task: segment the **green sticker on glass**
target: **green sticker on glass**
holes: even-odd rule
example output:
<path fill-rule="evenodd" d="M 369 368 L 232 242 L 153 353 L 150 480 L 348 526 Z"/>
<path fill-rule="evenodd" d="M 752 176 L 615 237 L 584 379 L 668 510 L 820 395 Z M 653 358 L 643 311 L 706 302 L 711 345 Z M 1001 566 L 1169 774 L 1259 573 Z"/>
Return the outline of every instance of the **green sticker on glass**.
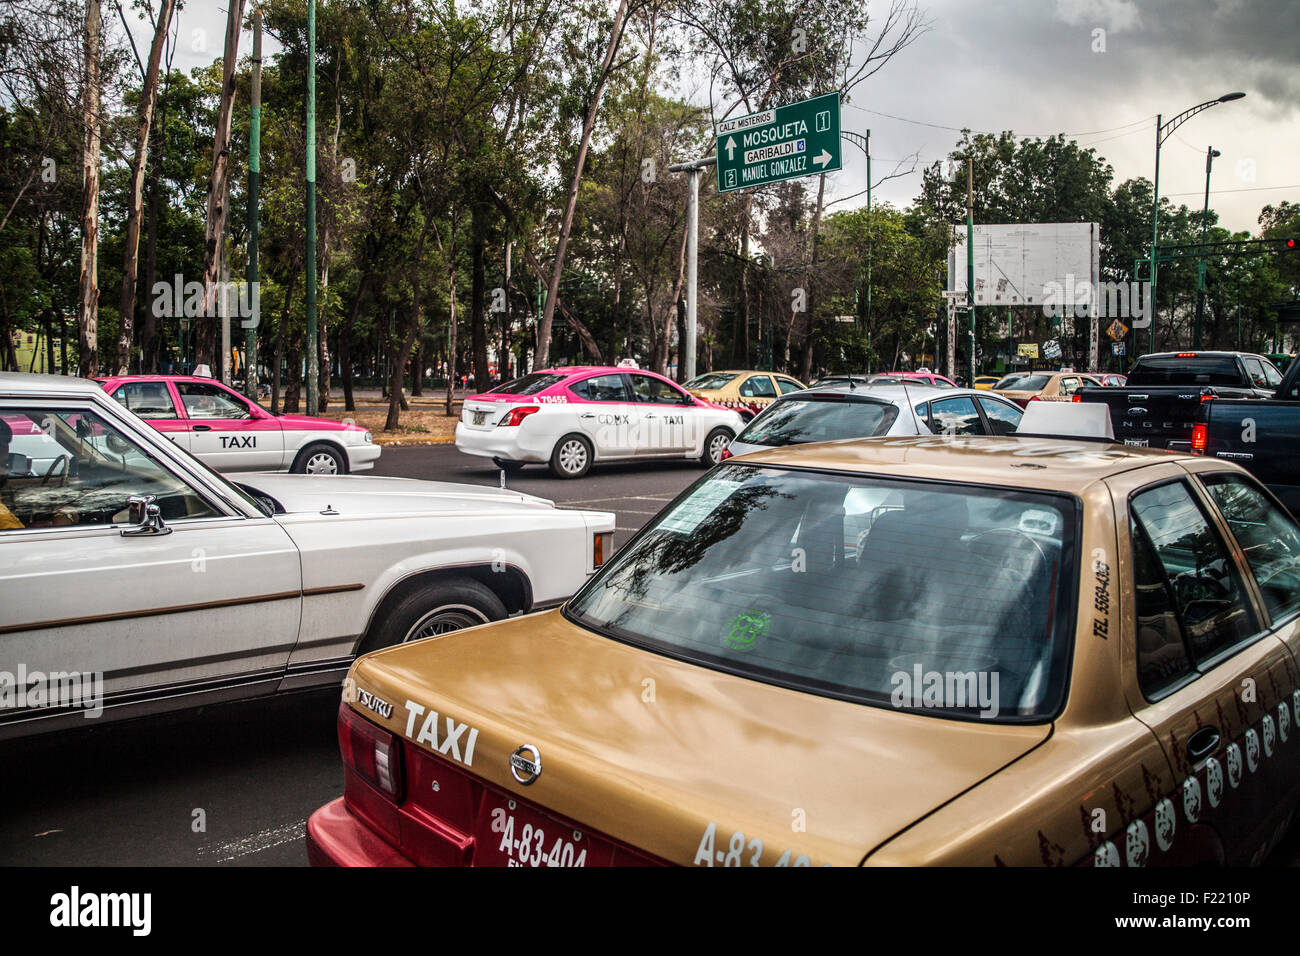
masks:
<path fill-rule="evenodd" d="M 729 630 L 724 640 L 724 645 L 734 650 L 743 651 L 751 650 L 759 638 L 767 633 L 771 620 L 770 615 L 766 612 L 752 610 L 739 613 L 729 623 Z"/>

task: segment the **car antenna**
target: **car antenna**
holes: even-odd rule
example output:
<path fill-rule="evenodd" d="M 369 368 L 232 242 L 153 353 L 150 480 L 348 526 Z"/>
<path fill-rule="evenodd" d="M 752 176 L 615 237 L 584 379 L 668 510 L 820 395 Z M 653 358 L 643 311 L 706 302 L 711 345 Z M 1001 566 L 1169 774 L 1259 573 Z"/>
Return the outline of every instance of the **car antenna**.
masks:
<path fill-rule="evenodd" d="M 914 407 L 911 401 L 907 386 L 905 381 L 900 381 L 905 395 L 905 399 L 916 426 L 918 435 L 924 434 L 921 430 L 921 426 Z M 927 432 L 931 430 L 927 426 Z"/>

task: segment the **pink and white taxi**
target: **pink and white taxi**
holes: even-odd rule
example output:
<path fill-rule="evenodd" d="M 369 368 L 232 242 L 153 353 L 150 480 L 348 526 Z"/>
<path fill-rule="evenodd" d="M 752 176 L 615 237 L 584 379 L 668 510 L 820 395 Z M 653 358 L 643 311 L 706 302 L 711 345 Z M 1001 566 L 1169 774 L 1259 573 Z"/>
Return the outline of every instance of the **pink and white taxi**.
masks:
<path fill-rule="evenodd" d="M 729 442 L 744 426 L 738 413 L 696 398 L 669 379 L 649 371 L 616 367 L 572 366 L 537 371 L 466 399 L 455 433 L 456 448 L 467 454 L 490 458 L 502 469 L 515 470 L 529 463 L 546 463 L 558 478 L 579 478 L 586 474 L 593 462 L 658 458 L 696 459 L 707 468 L 719 462 Z"/>
<path fill-rule="evenodd" d="M 286 471 L 297 473 L 333 475 L 371 469 L 382 452 L 367 429 L 350 423 L 297 415 L 275 415 L 225 385 L 210 378 L 185 376 L 137 375 L 95 379 L 114 399 L 210 466 L 221 472 Z"/>

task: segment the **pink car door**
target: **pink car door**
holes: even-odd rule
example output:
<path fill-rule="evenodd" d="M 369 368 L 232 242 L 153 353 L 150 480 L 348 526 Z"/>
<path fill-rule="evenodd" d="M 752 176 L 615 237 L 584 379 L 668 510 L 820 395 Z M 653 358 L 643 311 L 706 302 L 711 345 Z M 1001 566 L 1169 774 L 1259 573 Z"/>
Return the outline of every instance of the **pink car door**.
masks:
<path fill-rule="evenodd" d="M 121 384 L 111 393 L 113 398 L 140 417 L 148 421 L 150 425 L 186 450 L 190 450 L 190 434 L 187 422 L 182 419 L 173 394 L 166 381 L 132 381 Z"/>
<path fill-rule="evenodd" d="M 283 466 L 285 454 L 283 433 L 280 422 L 258 406 L 254 407 L 247 399 L 215 382 L 175 381 L 174 385 L 185 412 L 190 439 L 190 451 L 216 470 L 224 472 L 278 470 Z"/>

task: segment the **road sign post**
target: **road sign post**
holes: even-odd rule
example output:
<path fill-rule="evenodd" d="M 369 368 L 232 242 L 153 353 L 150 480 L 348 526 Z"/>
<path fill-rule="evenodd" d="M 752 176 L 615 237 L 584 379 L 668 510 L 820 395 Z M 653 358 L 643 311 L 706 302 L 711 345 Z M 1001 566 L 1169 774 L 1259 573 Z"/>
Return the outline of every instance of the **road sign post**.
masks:
<path fill-rule="evenodd" d="M 721 121 L 716 127 L 717 145 L 718 189 L 721 193 L 839 170 L 842 166 L 840 107 L 840 93 L 835 92 L 794 103 Z"/>

